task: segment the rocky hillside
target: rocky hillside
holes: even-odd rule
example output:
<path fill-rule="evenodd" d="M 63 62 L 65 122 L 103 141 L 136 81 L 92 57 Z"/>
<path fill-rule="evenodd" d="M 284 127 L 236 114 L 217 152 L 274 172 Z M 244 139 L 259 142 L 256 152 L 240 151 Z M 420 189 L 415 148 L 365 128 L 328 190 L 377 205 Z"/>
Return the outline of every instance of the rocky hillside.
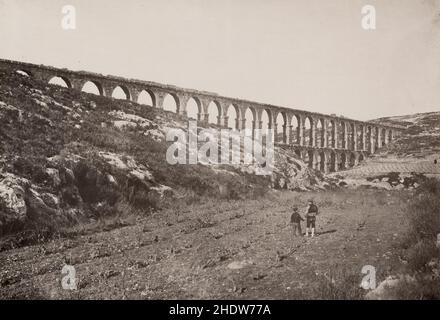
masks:
<path fill-rule="evenodd" d="M 440 177 L 440 112 L 430 112 L 411 115 L 380 118 L 372 121 L 391 125 L 400 126 L 404 129 L 401 135 L 396 138 L 391 144 L 381 149 L 372 157 L 368 159 L 358 167 L 342 172 L 336 173 L 330 176 L 339 179 L 339 184 L 341 184 L 356 188 L 361 187 L 372 187 L 390 190 L 411 189 L 416 188 L 425 181 L 427 177 Z"/>
<path fill-rule="evenodd" d="M 392 125 L 405 126 L 406 128 L 401 136 L 385 150 L 383 150 L 382 155 L 396 155 L 400 157 L 430 158 L 435 157 L 440 158 L 440 112 L 431 112 L 429 113 L 419 113 L 410 115 L 382 118 L 376 119 L 374 121 Z"/>
<path fill-rule="evenodd" d="M 171 128 L 186 128 L 187 119 L 179 115 L 132 102 L 98 96 L 40 82 L 21 74 L 0 72 L 0 236 L 26 230 L 46 230 L 48 234 L 63 227 L 111 215 L 126 214 L 147 214 L 165 207 L 169 201 L 193 202 L 202 197 L 221 197 L 229 199 L 260 196 L 272 188 L 283 188 L 304 190 L 323 187 L 322 177 L 309 170 L 305 164 L 288 151 L 276 150 L 276 167 L 272 176 L 255 175 L 256 166 L 246 165 L 229 166 L 221 165 L 169 165 L 166 161 L 166 151 L 171 142 L 165 142 L 166 132 Z"/>

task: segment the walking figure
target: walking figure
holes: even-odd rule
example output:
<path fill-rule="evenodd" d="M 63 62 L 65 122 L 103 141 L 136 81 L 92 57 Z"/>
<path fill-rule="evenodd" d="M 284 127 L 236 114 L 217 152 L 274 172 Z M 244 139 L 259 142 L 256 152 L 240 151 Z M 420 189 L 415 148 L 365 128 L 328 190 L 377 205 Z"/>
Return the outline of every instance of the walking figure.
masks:
<path fill-rule="evenodd" d="M 290 222 L 292 226 L 293 230 L 293 233 L 294 237 L 297 236 L 302 236 L 301 223 L 301 221 L 305 221 L 304 220 L 298 212 L 298 208 L 296 206 L 294 207 L 293 208 L 293 212 L 291 216 Z"/>
<path fill-rule="evenodd" d="M 309 235 L 309 231 L 311 231 L 311 237 L 314 237 L 315 231 L 316 217 L 319 213 L 318 207 L 315 205 L 313 200 L 309 200 L 309 202 L 306 215 L 306 234 L 307 238 Z"/>

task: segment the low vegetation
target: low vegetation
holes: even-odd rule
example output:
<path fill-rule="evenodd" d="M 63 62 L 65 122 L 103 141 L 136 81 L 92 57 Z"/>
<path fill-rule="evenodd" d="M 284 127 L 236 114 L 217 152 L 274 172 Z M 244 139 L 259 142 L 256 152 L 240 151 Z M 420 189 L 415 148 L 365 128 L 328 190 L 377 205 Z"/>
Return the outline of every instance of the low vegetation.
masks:
<path fill-rule="evenodd" d="M 167 126 L 184 126 L 186 120 L 178 115 L 127 101 L 106 98 L 40 82 L 22 75 L 2 71 L 0 78 L 0 161 L 0 236 L 17 235 L 16 239 L 27 238 L 22 243 L 28 243 L 62 235 L 67 227 L 130 213 L 149 215 L 175 202 L 192 203 L 203 197 L 233 199 L 258 197 L 265 193 L 271 184 L 270 178 L 244 172 L 239 168 L 228 166 L 213 167 L 200 165 L 169 165 L 165 159 L 166 151 L 170 143 L 165 141 L 164 135 Z"/>
<path fill-rule="evenodd" d="M 398 299 L 440 299 L 440 181 L 434 179 L 430 179 L 422 185 L 408 207 L 407 216 L 408 230 L 401 244 L 403 258 L 405 265 L 404 272 L 408 273 L 410 277 L 405 277 L 392 291 L 391 295 Z"/>

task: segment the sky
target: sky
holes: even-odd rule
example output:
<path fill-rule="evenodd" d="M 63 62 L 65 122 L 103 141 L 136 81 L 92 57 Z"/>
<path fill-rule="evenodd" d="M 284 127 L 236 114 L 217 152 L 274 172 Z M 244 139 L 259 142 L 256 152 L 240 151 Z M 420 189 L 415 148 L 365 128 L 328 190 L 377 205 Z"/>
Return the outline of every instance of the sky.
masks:
<path fill-rule="evenodd" d="M 0 58 L 102 73 L 157 82 L 213 92 L 227 96 L 328 114 L 343 115 L 352 119 L 366 120 L 387 116 L 440 110 L 440 0 L 190 0 L 0 0 Z M 76 30 L 64 30 L 61 26 L 63 5 L 73 5 L 76 10 Z M 363 5 L 373 5 L 376 10 L 376 30 L 364 30 L 361 25 Z"/>

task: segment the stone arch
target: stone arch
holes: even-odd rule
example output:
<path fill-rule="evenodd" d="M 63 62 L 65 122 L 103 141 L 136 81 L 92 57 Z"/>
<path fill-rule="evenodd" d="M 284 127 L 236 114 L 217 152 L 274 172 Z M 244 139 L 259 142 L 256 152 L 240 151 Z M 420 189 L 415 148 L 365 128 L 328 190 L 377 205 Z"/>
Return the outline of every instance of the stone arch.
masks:
<path fill-rule="evenodd" d="M 388 134 L 388 143 L 391 143 L 393 139 L 393 133 L 392 129 L 389 129 Z"/>
<path fill-rule="evenodd" d="M 191 96 L 188 100 L 186 104 L 186 109 L 187 117 L 190 118 L 194 119 L 199 120 L 199 116 L 202 112 L 201 107 L 201 102 L 199 98 L 195 96 Z"/>
<path fill-rule="evenodd" d="M 337 155 L 335 151 L 333 149 L 330 153 L 329 158 L 329 171 L 331 172 L 335 172 L 337 169 Z"/>
<path fill-rule="evenodd" d="M 293 114 L 291 118 L 291 122 L 290 124 L 292 129 L 290 139 L 291 143 L 295 144 L 300 145 L 300 128 L 301 120 L 299 116 L 295 114 Z"/>
<path fill-rule="evenodd" d="M 313 133 L 314 121 L 312 117 L 308 115 L 304 117 L 304 144 L 302 145 L 313 147 L 314 143 L 313 138 Z"/>
<path fill-rule="evenodd" d="M 347 166 L 347 154 L 345 152 L 341 152 L 340 155 L 339 170 L 344 170 Z"/>
<path fill-rule="evenodd" d="M 130 93 L 128 89 L 125 85 L 117 85 L 117 86 L 112 89 L 114 90 L 111 90 L 111 97 L 117 99 L 131 100 L 130 99 Z"/>
<path fill-rule="evenodd" d="M 359 153 L 358 160 L 358 162 L 361 162 L 365 160 L 364 154 L 363 153 Z"/>
<path fill-rule="evenodd" d="M 100 82 L 93 80 L 89 80 L 84 83 L 81 89 L 81 91 L 88 93 L 104 96 L 104 90 L 102 85 Z"/>
<path fill-rule="evenodd" d="M 245 124 L 246 128 L 252 129 L 253 130 L 259 128 L 257 124 L 258 119 L 257 118 L 257 113 L 255 109 L 252 107 L 250 106 L 246 107 L 246 108 L 244 112 Z"/>
<path fill-rule="evenodd" d="M 338 144 L 337 148 L 341 149 L 345 149 L 347 145 L 347 132 L 346 122 L 342 120 L 338 122 L 338 130 L 337 128 L 338 134 Z"/>
<path fill-rule="evenodd" d="M 234 129 L 240 129 L 240 123 L 239 125 L 240 115 L 240 111 L 238 106 L 233 103 L 230 103 L 225 111 L 228 118 L 228 122 L 227 124 L 229 128 Z"/>
<path fill-rule="evenodd" d="M 354 144 L 356 140 L 355 133 L 355 123 L 351 122 L 347 122 L 347 126 L 346 124 L 347 130 L 347 149 L 351 150 L 355 150 L 355 148 Z"/>
<path fill-rule="evenodd" d="M 50 84 L 56 85 L 69 88 L 72 88 L 72 86 L 71 82 L 67 77 L 61 76 L 56 75 L 56 76 L 51 77 L 48 82 Z"/>
<path fill-rule="evenodd" d="M 325 132 L 324 134 L 325 126 L 325 122 L 323 118 L 318 118 L 316 121 L 316 132 L 315 137 L 316 141 L 315 146 L 321 148 L 323 148 L 325 145 Z"/>
<path fill-rule="evenodd" d="M 333 148 L 337 148 L 337 146 L 335 144 L 336 133 L 336 129 L 335 120 L 331 119 L 328 122 L 328 129 L 327 127 L 328 132 L 327 137 L 328 135 L 328 141 L 327 143 L 328 147 Z"/>
<path fill-rule="evenodd" d="M 261 124 L 261 129 L 263 130 L 263 134 L 266 134 L 266 130 L 270 129 L 272 126 L 272 113 L 267 109 L 262 109 L 260 118 Z"/>
<path fill-rule="evenodd" d="M 381 145 L 384 146 L 387 144 L 386 137 L 387 139 L 386 130 L 385 128 L 382 128 L 381 134 L 381 138 L 382 142 Z"/>
<path fill-rule="evenodd" d="M 162 104 L 162 108 L 163 110 L 175 113 L 178 113 L 180 108 L 179 109 L 180 103 L 179 98 L 176 94 L 171 92 L 166 92 L 168 93 L 165 93 Z"/>
<path fill-rule="evenodd" d="M 369 152 L 371 152 L 372 148 L 372 138 L 373 140 L 372 133 L 372 128 L 371 126 L 367 126 L 366 131 L 366 140 L 365 138 L 366 144 L 365 149 Z"/>
<path fill-rule="evenodd" d="M 350 152 L 349 155 L 348 160 L 348 164 L 350 168 L 355 166 L 356 164 L 356 154 L 354 152 Z"/>
<path fill-rule="evenodd" d="M 374 127 L 373 133 L 374 141 L 374 147 L 376 151 L 379 147 L 380 149 L 380 141 L 379 139 L 380 131 L 379 127 Z"/>
<path fill-rule="evenodd" d="M 214 100 L 212 100 L 208 105 L 206 111 L 208 115 L 207 117 L 208 123 L 219 124 L 220 122 L 219 120 L 222 115 L 222 109 L 221 105 L 218 101 Z"/>
<path fill-rule="evenodd" d="M 317 166 L 320 171 L 325 173 L 327 170 L 327 162 L 326 153 L 324 151 L 320 151 L 319 154 L 319 161 Z"/>
<path fill-rule="evenodd" d="M 275 142 L 287 143 L 287 117 L 286 112 L 282 111 L 277 113 L 275 122 L 276 126 L 276 129 L 277 137 L 275 137 Z"/>
<path fill-rule="evenodd" d="M 306 163 L 309 168 L 314 168 L 315 152 L 313 149 L 307 149 L 309 150 L 305 150 L 304 154 L 303 152 L 304 158 L 302 159 L 304 163 Z"/>
<path fill-rule="evenodd" d="M 142 89 L 138 96 L 137 101 L 137 103 L 147 105 L 153 107 L 157 106 L 156 105 L 156 98 L 154 92 L 148 89 Z"/>
<path fill-rule="evenodd" d="M 359 125 L 356 133 L 357 137 L 357 150 L 364 150 L 365 146 L 364 145 L 364 125 Z"/>

